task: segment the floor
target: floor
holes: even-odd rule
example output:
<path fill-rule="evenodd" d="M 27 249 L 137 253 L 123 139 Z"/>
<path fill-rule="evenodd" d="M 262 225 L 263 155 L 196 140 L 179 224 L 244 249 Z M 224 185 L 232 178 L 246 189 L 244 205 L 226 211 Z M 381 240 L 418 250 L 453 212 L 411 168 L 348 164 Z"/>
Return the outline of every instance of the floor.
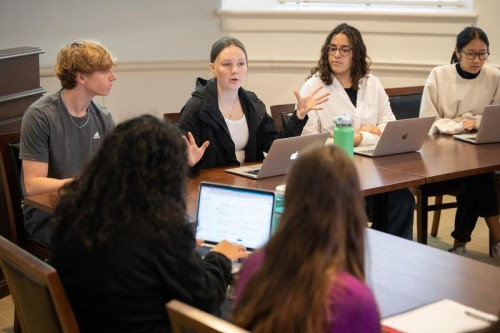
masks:
<path fill-rule="evenodd" d="M 487 226 L 483 219 L 479 220 L 472 236 L 473 240 L 467 246 L 472 255 L 473 259 L 483 262 L 487 264 L 500 266 L 488 255 L 489 234 Z M 442 213 L 438 236 L 435 238 L 429 235 L 428 240 L 428 245 L 439 249 L 446 250 L 451 247 L 452 241 L 450 234 L 453 229 L 455 209 L 450 209 L 442 211 Z M 0 300 L 0 333 L 9 333 L 13 332 L 12 326 L 13 324 L 13 307 L 12 298 L 9 296 Z M 445 198 L 445 200 L 453 200 L 450 198 Z M 429 218 L 431 224 L 432 214 Z"/>

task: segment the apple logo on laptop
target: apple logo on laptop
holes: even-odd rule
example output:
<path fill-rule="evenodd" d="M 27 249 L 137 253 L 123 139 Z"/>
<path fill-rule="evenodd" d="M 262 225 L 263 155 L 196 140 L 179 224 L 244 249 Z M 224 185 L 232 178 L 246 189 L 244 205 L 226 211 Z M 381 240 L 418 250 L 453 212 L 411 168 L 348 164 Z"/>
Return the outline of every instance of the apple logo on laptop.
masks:
<path fill-rule="evenodd" d="M 295 160 L 298 156 L 299 152 L 297 151 L 293 153 L 290 155 L 290 160 Z"/>
<path fill-rule="evenodd" d="M 407 138 L 408 134 L 407 133 L 403 135 L 402 136 L 402 140 L 405 140 Z"/>

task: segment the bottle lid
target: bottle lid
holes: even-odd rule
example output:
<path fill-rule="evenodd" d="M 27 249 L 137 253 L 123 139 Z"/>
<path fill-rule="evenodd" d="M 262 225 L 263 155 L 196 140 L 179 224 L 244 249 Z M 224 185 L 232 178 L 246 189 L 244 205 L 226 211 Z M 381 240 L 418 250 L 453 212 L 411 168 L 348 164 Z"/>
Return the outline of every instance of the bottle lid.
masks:
<path fill-rule="evenodd" d="M 336 126 L 352 126 L 352 119 L 349 115 L 345 114 L 340 115 L 342 116 L 338 116 L 334 118 L 334 123 L 335 121 Z"/>
<path fill-rule="evenodd" d="M 280 195 L 284 195 L 286 190 L 286 186 L 287 185 L 284 184 L 276 186 L 275 191 L 275 193 Z"/>

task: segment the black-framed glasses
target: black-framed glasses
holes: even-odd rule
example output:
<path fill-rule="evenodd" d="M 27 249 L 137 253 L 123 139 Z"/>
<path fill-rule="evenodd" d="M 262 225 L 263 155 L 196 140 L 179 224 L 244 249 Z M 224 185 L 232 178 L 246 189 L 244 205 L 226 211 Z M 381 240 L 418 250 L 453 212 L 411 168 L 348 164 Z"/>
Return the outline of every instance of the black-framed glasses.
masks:
<path fill-rule="evenodd" d="M 351 47 L 347 46 L 343 46 L 339 48 L 336 47 L 338 46 L 332 45 L 328 45 L 328 53 L 331 55 L 335 55 L 338 50 L 340 55 L 340 56 L 344 57 L 349 55 L 351 53 L 352 49 Z"/>
<path fill-rule="evenodd" d="M 490 54 L 490 52 L 489 51 L 476 53 L 477 52 L 471 51 L 467 51 L 461 50 L 465 55 L 467 60 L 473 60 L 477 57 L 476 56 L 481 60 L 486 60 Z"/>

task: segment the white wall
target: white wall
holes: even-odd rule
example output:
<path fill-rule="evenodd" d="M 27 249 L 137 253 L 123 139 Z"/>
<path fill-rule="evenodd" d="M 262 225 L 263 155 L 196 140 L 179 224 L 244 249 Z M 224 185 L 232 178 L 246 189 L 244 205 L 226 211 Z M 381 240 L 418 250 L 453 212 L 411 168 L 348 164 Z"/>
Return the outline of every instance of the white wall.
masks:
<path fill-rule="evenodd" d="M 497 22 L 500 11 L 500 1 L 474 0 L 474 15 L 451 16 L 446 14 L 426 17 L 411 15 L 399 17 L 377 13 L 364 14 L 319 12 L 311 14 L 259 12 L 248 15 L 237 11 L 220 10 L 220 0 L 177 1 L 169 0 L 93 0 L 81 1 L 45 0 L 39 1 L 17 0 L 0 0 L 0 49 L 21 46 L 38 46 L 45 52 L 40 58 L 42 87 L 49 92 L 59 89 L 59 82 L 53 75 L 53 64 L 57 53 L 61 46 L 79 38 L 95 38 L 103 42 L 118 58 L 117 79 L 110 96 L 96 99 L 111 109 L 117 122 L 145 112 L 160 116 L 165 112 L 178 112 L 191 94 L 196 76 L 209 77 L 208 61 L 211 44 L 222 35 L 232 35 L 241 39 L 246 45 L 249 57 L 249 76 L 245 87 L 256 92 L 267 105 L 294 102 L 293 90 L 299 88 L 319 56 L 319 49 L 329 31 L 337 24 L 344 21 L 352 24 L 361 30 L 373 62 L 372 70 L 386 87 L 422 85 L 432 67 L 449 62 L 456 35 L 465 25 L 476 24 L 485 29 L 490 39 L 490 64 L 500 66 L 500 30 Z"/>

